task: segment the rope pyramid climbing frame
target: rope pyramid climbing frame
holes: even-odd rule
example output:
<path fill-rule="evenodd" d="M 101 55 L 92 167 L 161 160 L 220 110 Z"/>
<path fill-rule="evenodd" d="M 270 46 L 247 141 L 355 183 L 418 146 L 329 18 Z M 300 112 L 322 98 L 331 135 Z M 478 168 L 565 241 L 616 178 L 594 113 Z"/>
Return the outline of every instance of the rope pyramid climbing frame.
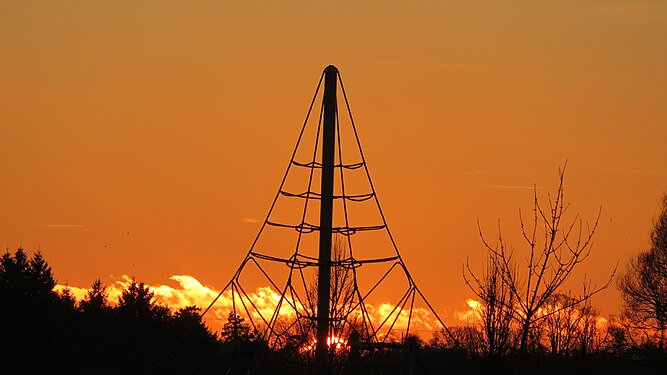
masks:
<path fill-rule="evenodd" d="M 340 74 L 335 67 L 329 66 L 322 73 L 285 173 L 268 212 L 249 250 L 229 283 L 203 313 L 207 313 L 224 293 L 231 293 L 232 311 L 247 320 L 259 337 L 273 350 L 290 348 L 302 365 L 324 369 L 342 365 L 348 360 L 351 346 L 360 343 L 369 347 L 385 348 L 402 343 L 408 336 L 416 333 L 411 325 L 417 305 L 424 307 L 441 326 L 433 329 L 447 328 L 416 285 L 405 264 L 388 226 L 372 181 Z M 267 306 L 252 298 L 249 285 L 268 286 L 275 292 L 274 305 Z M 345 104 L 345 115 L 342 122 L 338 113 L 337 84 Z M 317 121 L 312 120 L 314 106 L 321 95 L 322 99 Z M 369 300 L 389 301 L 381 313 Z M 360 214 L 358 221 L 353 218 L 353 211 Z M 317 314 L 328 309 L 328 314 Z M 256 282 L 265 279 L 264 285 Z"/>

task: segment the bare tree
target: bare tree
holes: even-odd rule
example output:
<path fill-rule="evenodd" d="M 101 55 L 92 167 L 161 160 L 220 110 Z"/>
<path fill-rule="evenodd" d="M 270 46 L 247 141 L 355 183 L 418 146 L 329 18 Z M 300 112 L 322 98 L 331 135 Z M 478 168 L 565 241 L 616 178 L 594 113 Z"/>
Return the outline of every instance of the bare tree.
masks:
<path fill-rule="evenodd" d="M 481 333 L 481 339 L 479 343 L 479 350 L 484 356 L 493 360 L 504 356 L 515 350 L 516 334 L 514 323 L 516 312 L 513 307 L 516 299 L 507 284 L 503 282 L 501 271 L 502 267 L 497 257 L 492 256 L 487 259 L 487 266 L 481 279 L 477 278 L 467 263 L 464 272 L 464 279 L 471 289 L 482 302 L 480 311 L 479 322 Z"/>
<path fill-rule="evenodd" d="M 574 305 L 568 308 L 562 308 L 562 306 L 572 304 L 572 297 L 561 293 L 556 293 L 551 296 L 548 302 L 542 311 L 548 315 L 544 320 L 544 327 L 545 345 L 551 354 L 555 356 L 563 354 L 571 351 L 575 348 L 580 326 L 583 316 Z"/>
<path fill-rule="evenodd" d="M 549 352 L 555 356 L 577 352 L 584 354 L 600 349 L 602 345 L 602 338 L 597 329 L 597 321 L 598 313 L 590 304 L 590 300 L 580 304 L 574 304 L 577 298 L 561 293 L 553 294 L 540 313 L 545 316 L 542 329 L 544 345 Z"/>
<path fill-rule="evenodd" d="M 633 327 L 642 331 L 650 341 L 656 341 L 661 348 L 665 346 L 665 335 L 667 327 L 667 193 L 662 197 L 662 208 L 659 218 L 654 224 L 651 236 L 651 248 L 647 251 L 641 253 L 628 264 L 626 271 L 618 281 L 618 287 L 621 291 L 624 303 L 624 315 Z"/>
<path fill-rule="evenodd" d="M 599 310 L 595 309 L 590 303 L 590 299 L 580 308 L 579 313 L 583 316 L 580 323 L 580 330 L 578 336 L 578 348 L 581 353 L 585 355 L 586 354 L 599 352 L 607 346 L 610 339 L 608 330 L 609 324 L 605 323 L 601 328 L 598 324 L 600 318 Z"/>
<path fill-rule="evenodd" d="M 521 233 L 527 249 L 515 258 L 514 249 L 505 242 L 499 225 L 496 245 L 491 244 L 485 238 L 478 222 L 480 238 L 488 252 L 489 263 L 496 265 L 502 287 L 508 289 L 509 298 L 498 300 L 506 308 L 514 311 L 513 317 L 518 327 L 518 352 L 525 355 L 530 345 L 537 342 L 538 333 L 534 332 L 548 315 L 539 313 L 570 276 L 577 265 L 581 264 L 589 256 L 601 213 L 600 209 L 592 225 L 585 224 L 577 212 L 569 221 L 566 217 L 570 205 L 564 200 L 564 168 L 558 170 L 558 184 L 555 195 L 547 195 L 548 207 L 539 201 L 535 187 L 532 214 L 532 223 L 526 225 L 523 212 L 519 209 Z M 495 301 L 487 297 L 494 294 L 492 289 L 498 287 L 481 282 L 469 266 L 464 269 L 464 278 L 469 287 L 481 298 L 484 305 L 491 306 Z M 567 308 L 584 303 L 595 294 L 608 287 L 615 273 L 615 268 L 608 281 L 600 287 L 591 287 L 589 282 L 584 282 L 584 289 L 582 294 L 563 305 L 561 309 Z M 521 261 L 521 266 L 517 262 L 517 258 Z"/>
<path fill-rule="evenodd" d="M 355 295 L 355 283 L 352 269 L 346 261 L 349 260 L 349 251 L 346 244 L 346 240 L 340 235 L 335 235 L 332 250 L 332 266 L 330 292 L 330 312 L 332 331 L 336 339 L 342 339 L 347 340 L 352 330 L 361 330 L 360 323 L 360 316 L 353 311 Z"/>
<path fill-rule="evenodd" d="M 353 271 L 350 265 L 350 255 L 345 237 L 336 235 L 332 245 L 332 256 L 330 280 L 330 305 L 329 309 L 330 325 L 330 348 L 334 352 L 347 341 L 351 333 L 355 331 L 363 336 L 367 335 L 366 329 L 361 318 L 358 306 L 355 302 L 355 283 Z M 306 290 L 306 298 L 307 308 L 312 316 L 315 316 L 318 296 L 317 273 L 314 273 L 311 281 Z M 316 337 L 307 337 L 307 342 L 312 342 Z M 309 331 L 309 335 L 314 335 L 315 331 Z"/>

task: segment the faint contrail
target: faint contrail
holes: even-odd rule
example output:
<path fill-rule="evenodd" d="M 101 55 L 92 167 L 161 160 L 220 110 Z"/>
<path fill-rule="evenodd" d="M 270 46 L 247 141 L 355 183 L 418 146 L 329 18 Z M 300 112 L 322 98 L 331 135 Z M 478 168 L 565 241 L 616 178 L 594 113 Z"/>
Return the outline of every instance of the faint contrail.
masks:
<path fill-rule="evenodd" d="M 55 228 L 75 229 L 85 229 L 86 227 L 85 225 L 75 224 L 45 224 L 43 225 L 44 227 Z"/>
<path fill-rule="evenodd" d="M 531 189 L 529 190 L 536 189 L 543 189 L 543 187 L 541 186 L 534 186 L 510 185 L 498 185 L 494 184 L 488 186 L 492 188 L 507 189 Z"/>

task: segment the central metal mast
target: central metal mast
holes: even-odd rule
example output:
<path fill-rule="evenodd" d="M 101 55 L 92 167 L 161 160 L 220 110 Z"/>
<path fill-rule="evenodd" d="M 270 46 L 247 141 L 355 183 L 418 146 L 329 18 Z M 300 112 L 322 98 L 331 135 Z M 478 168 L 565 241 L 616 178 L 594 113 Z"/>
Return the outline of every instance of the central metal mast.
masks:
<path fill-rule="evenodd" d="M 319 245 L 318 290 L 317 317 L 317 338 L 315 360 L 317 374 L 324 375 L 329 373 L 329 349 L 327 344 L 329 335 L 330 285 L 332 237 L 333 205 L 334 175 L 335 145 L 337 107 L 336 91 L 338 72 L 336 66 L 330 65 L 325 70 L 325 82 L 323 98 L 323 123 L 322 156 L 321 187 Z"/>

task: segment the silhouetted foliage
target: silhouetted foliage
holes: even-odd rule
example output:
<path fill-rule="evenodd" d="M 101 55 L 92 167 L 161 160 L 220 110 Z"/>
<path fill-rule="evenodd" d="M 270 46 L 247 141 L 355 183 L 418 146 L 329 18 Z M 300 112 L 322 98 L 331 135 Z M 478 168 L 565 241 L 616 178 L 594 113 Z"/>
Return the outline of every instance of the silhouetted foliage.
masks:
<path fill-rule="evenodd" d="M 93 283 L 86 296 L 77 304 L 69 288 L 54 293 L 55 280 L 51 268 L 40 253 L 29 256 L 21 248 L 14 253 L 5 252 L 0 259 L 0 297 L 4 307 L 0 311 L 0 375 L 49 373 L 88 374 L 231 374 L 266 373 L 277 374 L 308 373 L 308 368 L 294 366 L 293 360 L 299 357 L 295 346 L 274 350 L 259 338 L 240 315 L 230 314 L 219 339 L 204 324 L 199 307 L 189 306 L 173 312 L 155 302 L 154 293 L 144 283 L 134 280 L 124 290 L 117 305 L 111 306 L 104 286 L 99 279 Z M 572 305 L 570 297 L 557 294 L 551 296 L 539 329 L 531 330 L 530 346 L 536 348 L 520 358 L 510 351 L 489 362 L 478 361 L 480 357 L 487 357 L 490 346 L 485 325 L 450 328 L 453 337 L 443 332 L 435 335 L 426 348 L 419 339 L 406 340 L 410 344 L 401 350 L 383 350 L 359 353 L 372 359 L 358 368 L 344 367 L 342 373 L 376 374 L 439 373 L 446 367 L 448 373 L 472 374 L 485 373 L 516 373 L 518 369 L 530 369 L 543 374 L 561 374 L 565 372 L 619 374 L 628 373 L 661 374 L 666 363 L 664 353 L 647 346 L 638 346 L 622 320 L 611 320 L 605 332 L 591 332 L 596 314 L 588 305 Z M 489 310 L 485 313 L 491 326 L 505 319 L 499 310 Z M 501 289 L 487 289 L 487 299 L 505 300 Z M 510 325 L 510 338 L 520 330 Z M 492 286 L 495 282 L 492 277 L 484 282 Z"/>
<path fill-rule="evenodd" d="M 136 319 L 140 321 L 145 320 L 167 320 L 169 313 L 169 309 L 165 306 L 157 304 L 154 299 L 154 293 L 142 282 L 137 282 L 134 278 L 127 288 L 123 291 L 116 309 L 120 316 Z"/>
<path fill-rule="evenodd" d="M 58 293 L 53 290 L 56 284 L 51 268 L 40 252 L 29 257 L 23 249 L 19 249 L 13 254 L 6 252 L 0 258 L 0 299 L 3 307 L 0 311 L 0 374 L 66 373 L 127 374 L 144 374 L 149 371 L 162 374 L 199 373 L 216 373 L 220 341 L 202 322 L 199 309 L 191 306 L 172 313 L 164 306 L 155 303 L 153 293 L 144 283 L 133 280 L 124 291 L 117 306 L 111 307 L 104 287 L 99 279 L 94 282 L 84 299 L 78 304 L 68 287 Z"/>
<path fill-rule="evenodd" d="M 201 317 L 201 309 L 195 306 L 187 306 L 176 311 L 172 316 L 170 325 L 171 331 L 170 343 L 175 344 L 169 358 L 173 367 L 178 368 L 180 367 L 192 369 L 197 369 L 197 373 L 207 373 L 213 371 L 215 367 L 214 364 L 217 359 L 219 346 L 219 342 L 216 336 L 206 326 Z"/>
<path fill-rule="evenodd" d="M 95 280 L 86 294 L 85 298 L 80 303 L 80 308 L 83 313 L 90 315 L 96 315 L 98 316 L 106 312 L 110 309 L 108 302 L 108 294 L 105 287 L 102 284 L 99 278 Z"/>
<path fill-rule="evenodd" d="M 112 308 L 108 305 L 106 289 L 98 278 L 92 284 L 83 300 L 79 302 L 80 317 L 78 338 L 81 343 L 87 343 L 80 348 L 81 358 L 79 365 L 83 372 L 92 372 L 112 373 L 120 370 L 122 360 L 112 362 L 104 358 L 105 354 L 119 352 L 115 345 L 122 345 L 119 336 L 119 332 L 112 314 Z"/>
<path fill-rule="evenodd" d="M 628 264 L 626 271 L 618 281 L 618 286 L 622 294 L 624 303 L 624 315 L 627 319 L 630 327 L 642 331 L 646 339 L 644 343 L 655 344 L 664 349 L 666 344 L 667 316 L 667 193 L 662 197 L 662 204 L 660 216 L 653 226 L 650 249 L 641 253 Z"/>
<path fill-rule="evenodd" d="M 260 373 L 285 373 L 281 366 L 275 366 L 275 359 L 279 357 L 282 361 L 285 357 L 280 353 L 270 351 L 267 345 L 251 327 L 244 318 L 230 310 L 230 312 L 220 334 L 222 343 L 220 361 L 223 372 L 233 374 Z M 258 362 L 261 357 L 262 363 Z"/>
<path fill-rule="evenodd" d="M 253 335 L 250 330 L 250 326 L 246 323 L 244 318 L 237 314 L 236 315 L 233 311 L 228 314 L 227 322 L 224 325 L 221 334 L 221 338 L 223 342 L 227 343 L 241 341 L 249 341 L 253 339 Z"/>
<path fill-rule="evenodd" d="M 167 307 L 157 304 L 154 299 L 154 293 L 143 283 L 133 279 L 120 296 L 118 304 L 113 311 L 114 338 L 123 343 L 121 350 L 128 366 L 124 371 L 135 371 L 140 374 L 153 368 L 158 359 L 170 350 L 169 344 L 171 336 L 169 329 L 170 312 Z M 162 367 L 155 370 L 165 371 Z"/>
<path fill-rule="evenodd" d="M 6 251 L 0 259 L 0 300 L 4 304 L 0 312 L 0 331 L 2 335 L 0 342 L 0 352 L 3 356 L 0 360 L 0 369 L 5 369 L 9 372 L 23 371 L 28 372 L 42 371 L 48 368 L 56 359 L 51 348 L 52 343 L 56 341 L 61 325 L 59 319 L 57 304 L 59 300 L 58 296 L 53 290 L 55 283 L 50 267 L 39 252 L 35 254 L 30 259 L 23 249 L 19 248 L 13 255 Z M 35 357 L 43 359 L 35 362 Z"/>

